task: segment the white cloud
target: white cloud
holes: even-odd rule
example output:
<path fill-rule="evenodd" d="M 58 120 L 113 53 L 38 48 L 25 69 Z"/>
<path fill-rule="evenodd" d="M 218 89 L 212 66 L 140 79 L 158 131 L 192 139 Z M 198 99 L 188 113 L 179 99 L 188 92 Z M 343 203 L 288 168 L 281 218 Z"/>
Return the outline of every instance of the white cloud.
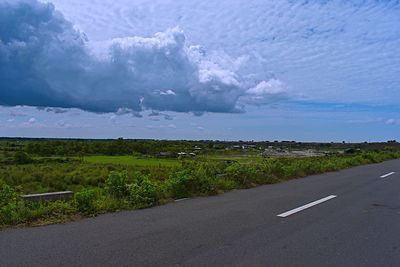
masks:
<path fill-rule="evenodd" d="M 176 95 L 176 93 L 172 90 L 169 89 L 165 91 L 160 91 L 160 94 L 163 95 Z"/>
<path fill-rule="evenodd" d="M 0 2 L 0 24 L 5 26 L 0 28 L 0 104 L 12 106 L 21 105 L 44 107 L 51 106 L 46 111 L 58 113 L 66 112 L 64 108 L 78 108 L 89 111 L 100 112 L 115 112 L 120 115 L 150 109 L 163 111 L 192 112 L 199 115 L 205 112 L 238 112 L 237 101 L 246 94 L 247 86 L 253 82 L 237 71 L 249 57 L 241 57 L 236 60 L 225 54 L 214 54 L 209 57 L 201 47 L 190 45 L 183 31 L 177 27 L 156 33 L 151 37 L 141 37 L 137 36 L 117 38 L 100 42 L 89 42 L 85 34 L 78 30 L 57 11 L 52 4 L 40 3 L 34 0 L 21 0 Z M 263 94 L 264 99 L 273 93 Z"/>
<path fill-rule="evenodd" d="M 74 0 L 52 0 L 68 17 L 86 31 L 90 37 L 98 41 L 120 36 L 149 36 L 156 32 L 178 25 L 182 27 L 191 43 L 203 45 L 202 54 L 210 56 L 216 55 L 219 61 L 225 61 L 224 70 L 228 64 L 236 74 L 260 81 L 270 79 L 271 72 L 278 78 L 288 84 L 295 93 L 309 99 L 327 102 L 398 104 L 400 100 L 400 77 L 399 73 L 400 67 L 400 1 L 381 1 L 367 0 L 363 1 L 317 0 L 300 1 L 282 0 L 217 0 L 178 0 L 174 1 L 158 0 L 94 0 L 90 1 Z M 221 60 L 223 52 L 233 56 L 233 60 Z M 241 58 L 239 70 L 232 63 Z M 251 56 L 252 60 L 246 60 L 246 56 Z M 252 83 L 248 88 L 256 86 Z"/>
<path fill-rule="evenodd" d="M 241 98 L 246 102 L 253 104 L 263 104 L 275 102 L 287 98 L 287 92 L 286 85 L 282 81 L 275 79 L 271 79 L 267 81 L 262 81 L 255 86 L 251 88 L 246 91 L 246 95 Z"/>
<path fill-rule="evenodd" d="M 263 96 L 264 95 L 271 95 L 283 93 L 285 92 L 284 88 L 284 84 L 280 81 L 275 79 L 272 79 L 268 81 L 263 81 L 258 84 L 254 87 L 247 90 L 247 93 L 251 95 Z"/>

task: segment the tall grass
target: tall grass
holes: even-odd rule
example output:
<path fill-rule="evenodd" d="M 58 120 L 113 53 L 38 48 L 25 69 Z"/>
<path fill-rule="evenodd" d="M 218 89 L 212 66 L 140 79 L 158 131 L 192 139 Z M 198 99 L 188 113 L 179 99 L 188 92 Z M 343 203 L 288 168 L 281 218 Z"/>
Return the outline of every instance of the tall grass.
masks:
<path fill-rule="evenodd" d="M 164 203 L 177 198 L 212 195 L 239 188 L 248 188 L 263 184 L 268 184 L 330 171 L 335 171 L 355 166 L 380 162 L 392 159 L 400 158 L 400 152 L 367 152 L 348 156 L 340 155 L 310 158 L 271 158 L 254 162 L 250 161 L 236 162 L 231 164 L 221 161 L 188 161 L 160 175 L 159 171 L 139 170 L 132 168 L 112 167 L 106 168 L 96 165 L 89 167 L 72 163 L 68 166 L 64 166 L 63 170 L 70 168 L 68 172 L 58 177 L 52 173 L 52 167 L 42 165 L 36 166 L 41 171 L 35 170 L 34 165 L 22 165 L 22 171 L 32 171 L 31 175 L 35 177 L 35 185 L 47 188 L 51 185 L 62 190 L 72 187 L 78 189 L 73 200 L 67 201 L 32 203 L 26 202 L 19 197 L 24 188 L 29 188 L 32 182 L 25 174 L 18 178 L 19 170 L 5 178 L 0 177 L 0 227 L 22 224 L 37 223 L 53 223 L 69 219 L 75 216 L 91 216 L 102 213 L 123 209 L 144 208 Z M 48 172 L 47 176 L 41 176 L 44 172 Z M 94 178 L 93 174 L 100 175 Z"/>

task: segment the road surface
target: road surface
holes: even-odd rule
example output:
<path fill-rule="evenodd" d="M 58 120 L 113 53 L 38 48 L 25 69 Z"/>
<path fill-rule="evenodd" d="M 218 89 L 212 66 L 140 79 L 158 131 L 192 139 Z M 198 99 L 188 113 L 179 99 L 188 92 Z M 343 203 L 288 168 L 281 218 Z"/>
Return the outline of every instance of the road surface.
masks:
<path fill-rule="evenodd" d="M 0 266 L 309 266 L 400 266 L 400 159 L 378 164 L 363 166 L 332 173 L 317 175 L 278 184 L 262 186 L 253 189 L 233 191 L 219 196 L 184 200 L 170 204 L 149 209 L 115 213 L 65 224 L 31 228 L 11 229 L 0 232 Z"/>

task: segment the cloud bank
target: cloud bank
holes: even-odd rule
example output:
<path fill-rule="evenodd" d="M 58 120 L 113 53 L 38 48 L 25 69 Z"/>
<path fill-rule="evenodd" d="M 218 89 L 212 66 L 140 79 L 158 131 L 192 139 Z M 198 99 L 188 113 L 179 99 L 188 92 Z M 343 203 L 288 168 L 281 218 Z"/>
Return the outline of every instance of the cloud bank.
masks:
<path fill-rule="evenodd" d="M 146 109 L 165 111 L 190 112 L 198 114 L 205 112 L 241 112 L 238 103 L 243 102 L 251 105 L 254 98 L 256 104 L 267 102 L 276 95 L 283 96 L 282 83 L 276 80 L 264 81 L 257 78 L 250 81 L 244 76 L 238 74 L 237 69 L 240 68 L 243 60 L 233 60 L 226 56 L 220 60 L 214 56 L 209 56 L 200 46 L 192 46 L 187 43 L 185 34 L 177 27 L 156 34 L 152 37 L 128 37 L 99 42 L 90 42 L 84 33 L 78 30 L 50 3 L 41 3 L 35 0 L 23 0 L 21 1 L 0 1 L 0 105 L 10 106 L 21 105 L 42 107 L 75 108 L 95 112 L 119 112 L 124 111 L 139 112 Z M 228 58 L 233 64 L 226 64 Z"/>
<path fill-rule="evenodd" d="M 369 104 L 382 104 L 397 105 L 400 101 L 400 26 L 400 0 L 379 1 L 375 0 L 350 1 L 340 0 L 272 0 L 268 1 L 262 0 L 138 0 L 50 0 L 72 21 L 81 27 L 94 41 L 129 35 L 146 36 L 176 25 L 180 25 L 191 42 L 204 46 L 208 52 L 222 50 L 234 57 L 249 54 L 259 58 L 265 70 L 275 73 L 277 77 L 291 86 L 292 93 L 302 95 L 310 101 Z"/>

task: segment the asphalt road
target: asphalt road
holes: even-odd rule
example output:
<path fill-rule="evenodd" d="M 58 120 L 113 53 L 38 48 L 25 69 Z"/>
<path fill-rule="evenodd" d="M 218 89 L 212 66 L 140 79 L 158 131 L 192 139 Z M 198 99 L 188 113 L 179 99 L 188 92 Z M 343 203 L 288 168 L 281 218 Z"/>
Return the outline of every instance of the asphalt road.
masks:
<path fill-rule="evenodd" d="M 33 228 L 13 229 L 0 232 L 0 266 L 274 266 L 400 266 L 400 159 L 379 164 L 358 167 L 338 172 L 312 176 L 279 184 L 262 186 L 254 189 L 236 191 L 213 197 L 191 199 L 149 209 L 110 214 L 67 224 Z M 383 178 L 379 177 L 392 172 L 396 172 Z M 309 208 L 301 207 L 310 203 Z"/>

